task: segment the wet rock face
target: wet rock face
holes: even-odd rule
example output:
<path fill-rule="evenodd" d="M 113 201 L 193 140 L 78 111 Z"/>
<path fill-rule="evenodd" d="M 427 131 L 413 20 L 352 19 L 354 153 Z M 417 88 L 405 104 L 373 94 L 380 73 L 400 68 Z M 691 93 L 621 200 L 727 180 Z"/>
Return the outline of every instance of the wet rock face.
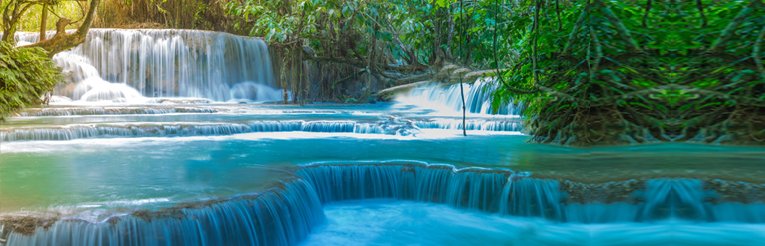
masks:
<path fill-rule="evenodd" d="M 686 203 L 691 201 L 710 204 L 731 203 L 751 204 L 756 203 L 765 203 L 765 184 L 745 181 L 729 180 L 716 178 L 704 179 L 665 177 L 661 178 L 632 179 L 621 181 L 615 181 L 588 183 L 579 181 L 561 180 L 561 191 L 566 193 L 566 202 L 583 203 L 600 202 L 609 203 L 620 202 L 641 203 L 651 200 L 666 200 L 671 198 L 656 198 L 654 194 L 662 194 L 676 200 L 675 203 Z"/>
<path fill-rule="evenodd" d="M 613 203 L 614 202 L 627 202 L 634 203 L 645 202 L 645 190 L 649 185 L 646 181 L 666 180 L 675 182 L 675 184 L 653 184 L 657 185 L 672 186 L 667 189 L 682 193 L 682 191 L 676 191 L 682 185 L 677 182 L 684 180 L 689 181 L 694 179 L 680 179 L 665 178 L 661 179 L 632 179 L 621 181 L 613 181 L 593 183 L 589 183 L 565 180 L 560 180 L 561 184 L 561 191 L 566 193 L 566 202 L 580 203 L 595 202 Z M 694 180 L 699 183 L 699 187 L 688 189 L 698 189 L 701 195 L 700 199 L 705 202 L 716 203 L 730 202 L 743 203 L 750 203 L 765 202 L 765 184 L 749 183 L 751 182 L 718 179 L 706 179 L 702 180 Z"/>
<path fill-rule="evenodd" d="M 630 179 L 632 180 L 620 181 L 614 181 L 602 183 L 584 183 L 565 180 L 566 181 L 561 181 L 561 190 L 567 193 L 566 202 L 573 203 L 604 202 L 602 203 L 625 202 L 634 203 L 638 201 L 634 193 L 635 191 L 643 189 L 645 186 L 645 182 L 640 180 Z"/>
<path fill-rule="evenodd" d="M 55 223 L 59 219 L 56 217 L 47 217 L 25 216 L 12 216 L 8 217 L 0 217 L 0 240 L 6 239 L 11 232 L 20 233 L 25 235 L 29 235 L 33 234 L 38 227 L 46 229 Z M 0 241 L 1 244 L 4 241 Z"/>
<path fill-rule="evenodd" d="M 746 203 L 765 202 L 765 184 L 759 184 L 740 181 L 731 181 L 719 179 L 712 179 L 704 181 L 704 188 L 715 192 L 717 196 L 711 200 L 715 202 L 721 202 L 730 201 Z"/>

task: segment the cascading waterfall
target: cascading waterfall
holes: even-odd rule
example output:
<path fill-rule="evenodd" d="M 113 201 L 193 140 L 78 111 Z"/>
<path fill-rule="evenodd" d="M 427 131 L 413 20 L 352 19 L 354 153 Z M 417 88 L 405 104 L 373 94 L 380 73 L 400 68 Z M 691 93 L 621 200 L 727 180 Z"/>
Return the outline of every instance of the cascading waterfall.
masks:
<path fill-rule="evenodd" d="M 75 100 L 90 101 L 129 101 L 139 96 L 152 97 L 191 97 L 206 98 L 218 101 L 239 100 L 264 101 L 274 101 L 281 100 L 282 93 L 273 87 L 275 82 L 267 45 L 260 39 L 217 32 L 188 30 L 151 29 L 141 30 L 129 29 L 91 29 L 84 43 L 70 51 L 59 53 L 53 58 L 69 77 L 71 83 L 57 87 L 54 94 L 69 97 Z M 38 34 L 21 33 L 15 38 L 22 42 L 37 42 Z"/>
<path fill-rule="evenodd" d="M 311 114 L 347 114 L 348 112 L 340 110 L 315 110 L 293 109 L 254 109 L 246 106 L 242 107 L 230 107 L 230 105 L 215 106 L 205 105 L 192 106 L 190 105 L 176 105 L 179 104 L 208 104 L 211 102 L 203 99 L 183 98 L 157 98 L 152 101 L 160 104 L 169 103 L 169 105 L 105 105 L 93 105 L 61 106 L 38 108 L 27 108 L 16 116 L 29 117 L 61 116 L 110 115 L 162 114 L 189 113 L 191 114 L 218 113 L 256 114 L 263 115 L 288 115 Z"/>
<path fill-rule="evenodd" d="M 413 129 L 409 129 L 404 126 L 390 125 L 385 121 L 379 122 L 331 121 L 325 120 L 314 121 L 292 120 L 284 121 L 252 121 L 239 123 L 231 122 L 220 123 L 204 122 L 144 122 L 122 123 L 79 124 L 51 127 L 40 126 L 34 127 L 8 128 L 0 128 L 0 141 L 59 141 L 79 139 L 105 138 L 152 137 L 215 136 L 262 132 L 311 132 L 336 133 L 380 134 L 406 136 L 412 134 Z"/>
<path fill-rule="evenodd" d="M 496 120 L 474 119 L 465 120 L 466 130 L 496 131 L 506 131 L 519 132 L 523 130 L 522 123 L 518 120 Z M 420 128 L 435 129 L 463 129 L 463 123 L 461 119 L 431 119 L 433 120 L 421 121 L 416 121 L 416 126 Z"/>
<path fill-rule="evenodd" d="M 764 188 L 754 184 L 731 183 L 721 180 L 670 179 L 666 178 L 643 180 L 614 181 L 596 185 L 548 179 L 531 178 L 529 173 L 517 173 L 507 169 L 471 168 L 458 169 L 451 165 L 416 163 L 382 162 L 348 164 L 318 163 L 306 165 L 296 172 L 298 179 L 283 183 L 278 188 L 255 195 L 243 195 L 223 201 L 204 202 L 200 204 L 159 211 L 136 212 L 129 215 L 111 217 L 103 221 L 95 222 L 63 218 L 47 226 L 39 226 L 31 231 L 18 231 L 11 225 L 1 225 L 12 228 L 6 239 L 8 245 L 49 245 L 55 243 L 78 245 L 164 245 L 168 244 L 215 245 L 296 245 L 324 220 L 323 204 L 345 200 L 388 198 L 447 204 L 456 207 L 517 216 L 540 217 L 556 221 L 586 223 L 639 222 L 672 219 L 678 219 L 717 222 L 765 222 L 765 204 L 758 202 L 744 203 L 722 199 L 713 186 Z M 602 197 L 592 196 L 607 191 Z"/>
<path fill-rule="evenodd" d="M 498 193 L 511 171 L 481 172 L 486 169 L 478 169 L 460 172 L 460 175 L 454 175 L 453 167 L 446 165 L 433 165 L 429 166 L 419 165 L 322 165 L 310 166 L 299 171 L 298 175 L 310 182 L 316 189 L 322 202 L 358 199 L 383 198 L 393 198 L 442 203 L 447 203 L 455 206 L 488 210 L 496 210 L 495 202 L 489 200 L 497 198 L 499 194 L 488 194 L 493 192 Z"/>
<path fill-rule="evenodd" d="M 518 216 L 541 217 L 557 221 L 591 223 L 655 221 L 672 218 L 703 221 L 765 222 L 765 203 L 760 202 L 748 203 L 713 199 L 719 196 L 716 191 L 706 189 L 701 180 L 687 179 L 650 179 L 645 182 L 625 181 L 627 187 L 623 189 L 609 189 L 604 197 L 611 197 L 625 192 L 625 199 L 609 201 L 602 197 L 584 201 L 577 201 L 572 198 L 574 192 L 589 192 L 585 190 L 565 190 L 559 180 L 530 178 L 525 173 L 517 174 L 509 170 L 477 168 L 458 169 L 448 165 L 406 164 L 381 163 L 344 165 L 338 164 L 314 164 L 301 169 L 298 174 L 314 186 L 322 202 L 377 198 L 388 198 L 443 203 L 460 208 L 467 208 Z"/>
<path fill-rule="evenodd" d="M 39 226 L 33 231 L 25 233 L 12 231 L 7 239 L 7 245 L 295 245 L 307 236 L 324 218 L 321 204 L 311 186 L 304 181 L 298 180 L 283 184 L 283 189 L 270 191 L 257 195 L 235 198 L 231 200 L 198 207 L 182 208 L 170 211 L 148 212 L 110 218 L 102 222 L 91 222 L 73 219 L 62 219 L 45 228 Z"/>
<path fill-rule="evenodd" d="M 460 84 L 445 85 L 437 83 L 432 83 L 427 85 L 414 88 L 409 92 L 398 95 L 394 100 L 398 103 L 433 109 L 441 113 L 452 114 L 457 115 L 462 113 L 462 100 L 460 90 Z M 500 105 L 498 108 L 492 105 L 493 93 L 499 86 L 493 78 L 482 78 L 471 84 L 464 84 L 466 109 L 468 113 L 477 114 L 481 114 L 520 115 L 520 107 L 512 103 Z"/>
<path fill-rule="evenodd" d="M 186 113 L 214 113 L 219 112 L 215 109 L 211 108 L 189 107 L 73 107 L 71 108 L 45 108 L 29 109 L 21 112 L 17 115 L 24 117 L 58 116 L 74 116 L 97 115 L 116 115 L 161 114 Z"/>

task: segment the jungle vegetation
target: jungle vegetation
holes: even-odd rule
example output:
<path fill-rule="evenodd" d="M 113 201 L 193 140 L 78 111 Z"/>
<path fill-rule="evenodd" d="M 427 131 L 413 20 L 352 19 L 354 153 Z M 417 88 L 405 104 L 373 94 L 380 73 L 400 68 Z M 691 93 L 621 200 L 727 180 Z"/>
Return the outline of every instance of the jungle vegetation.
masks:
<path fill-rule="evenodd" d="M 49 92 L 56 84 L 60 79 L 60 74 L 59 70 L 51 60 L 43 49 L 39 48 L 30 48 L 18 49 L 5 42 L 0 42 L 0 119 L 12 112 L 23 107 L 36 105 L 40 103 L 45 93 Z"/>
<path fill-rule="evenodd" d="M 365 101 L 381 89 L 434 78 L 448 83 L 471 82 L 437 75 L 448 66 L 464 73 L 488 69 L 502 86 L 495 94 L 495 103 L 517 102 L 523 105 L 527 130 L 535 142 L 585 146 L 615 144 L 678 141 L 737 144 L 765 144 L 765 69 L 762 62 L 765 31 L 765 4 L 760 0 L 717 1 L 713 0 L 645 0 L 627 1 L 605 0 L 328 0 L 103 0 L 92 21 L 95 27 L 152 27 L 205 29 L 262 37 L 270 43 L 280 83 L 295 94 L 294 103 L 310 102 L 314 90 L 322 96 L 312 100 Z M 24 30 L 44 28 L 42 24 L 21 22 Z M 352 87 L 363 94 L 350 96 Z M 4 0 L 0 6 L 5 7 L 15 0 Z M 29 18 L 42 18 L 31 10 Z M 70 16 L 85 16 L 71 11 Z"/>
<path fill-rule="evenodd" d="M 500 78 L 504 89 L 496 95 L 499 99 L 514 98 L 526 102 L 527 125 L 537 142 L 583 145 L 664 141 L 687 141 L 711 143 L 763 144 L 765 140 L 765 70 L 762 64 L 763 37 L 765 33 L 765 6 L 760 0 L 742 1 L 608 1 L 598 0 L 566 2 L 565 1 L 528 1 L 526 6 L 530 28 L 511 38 L 520 56 Z"/>
<path fill-rule="evenodd" d="M 0 119 L 24 107 L 43 103 L 46 93 L 50 92 L 61 79 L 60 69 L 52 62 L 51 57 L 57 53 L 74 47 L 85 41 L 86 36 L 94 18 L 96 10 L 100 0 L 80 1 L 54 0 L 0 0 L 1 22 L 2 30 L 0 41 Z M 18 30 L 29 31 L 39 31 L 41 38 L 35 43 L 16 47 L 15 35 Z M 51 36 L 47 34 L 51 23 L 55 23 L 55 33 Z M 74 26 L 75 30 L 70 33 L 65 30 Z M 69 19 L 79 14 L 79 19 Z"/>

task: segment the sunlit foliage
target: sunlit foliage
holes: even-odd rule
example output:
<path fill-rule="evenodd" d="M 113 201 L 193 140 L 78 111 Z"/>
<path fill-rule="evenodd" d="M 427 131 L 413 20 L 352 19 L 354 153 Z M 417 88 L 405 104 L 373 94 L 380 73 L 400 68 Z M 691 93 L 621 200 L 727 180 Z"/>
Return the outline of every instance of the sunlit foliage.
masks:
<path fill-rule="evenodd" d="M 28 48 L 18 49 L 4 42 L 0 42 L 0 119 L 5 116 L 23 107 L 40 103 L 45 93 L 51 91 L 60 78 L 60 71 L 50 59 L 45 51 L 40 48 Z"/>

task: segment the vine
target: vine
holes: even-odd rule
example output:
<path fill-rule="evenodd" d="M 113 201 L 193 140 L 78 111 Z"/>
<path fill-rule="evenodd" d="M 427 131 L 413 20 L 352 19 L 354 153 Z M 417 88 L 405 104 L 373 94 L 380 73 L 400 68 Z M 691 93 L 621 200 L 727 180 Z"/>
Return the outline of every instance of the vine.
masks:
<path fill-rule="evenodd" d="M 520 47 L 522 55 L 511 71 L 504 73 L 503 89 L 497 93 L 500 98 L 519 98 L 527 105 L 525 111 L 527 128 L 536 142 L 582 145 L 616 144 L 667 141 L 692 141 L 717 143 L 762 144 L 765 137 L 765 93 L 762 59 L 762 41 L 765 28 L 765 10 L 761 1 L 733 2 L 724 3 L 695 1 L 690 3 L 647 1 L 639 4 L 596 0 L 557 2 L 555 9 L 545 9 L 544 5 L 550 1 L 537 0 L 530 10 L 534 17 L 528 36 L 529 47 Z M 558 4 L 568 5 L 560 12 Z"/>

